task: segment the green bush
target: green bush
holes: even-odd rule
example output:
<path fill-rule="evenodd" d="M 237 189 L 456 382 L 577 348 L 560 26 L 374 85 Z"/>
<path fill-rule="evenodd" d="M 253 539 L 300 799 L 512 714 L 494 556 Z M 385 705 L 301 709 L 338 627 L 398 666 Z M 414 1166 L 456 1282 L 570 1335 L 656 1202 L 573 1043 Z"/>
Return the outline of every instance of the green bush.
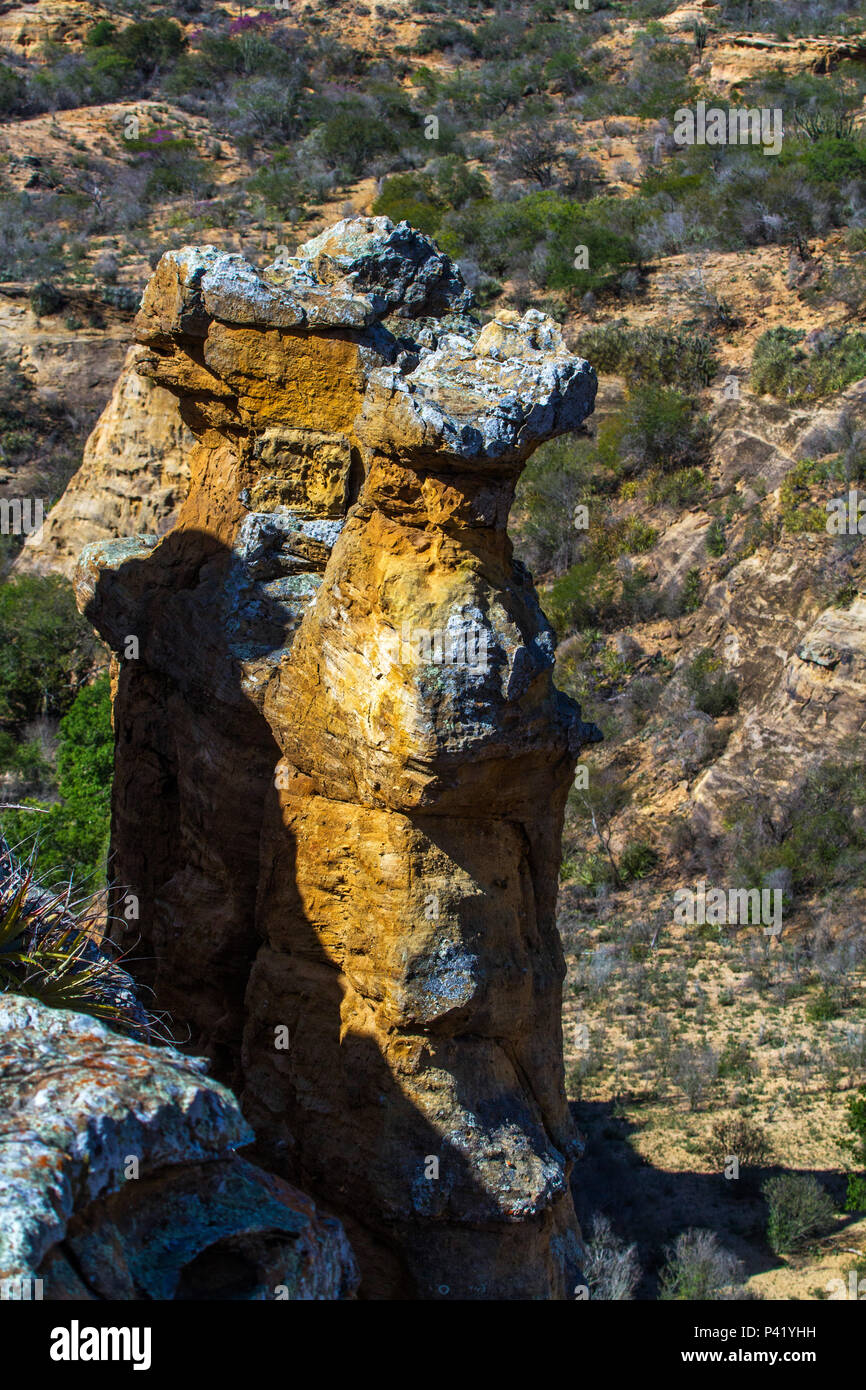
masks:
<path fill-rule="evenodd" d="M 719 558 L 725 553 L 726 545 L 726 540 L 724 528 L 718 520 L 714 520 L 708 529 L 706 540 L 706 547 L 708 555 L 714 558 Z"/>
<path fill-rule="evenodd" d="M 247 187 L 250 193 L 262 199 L 269 213 L 284 220 L 292 208 L 300 210 L 304 205 L 306 194 L 303 179 L 294 161 L 290 156 L 284 155 L 261 167 L 249 181 Z"/>
<path fill-rule="evenodd" d="M 751 386 L 754 391 L 799 403 L 820 399 L 843 389 L 866 376 L 866 333 L 850 331 L 829 335 L 808 353 L 798 346 L 804 336 L 803 331 L 779 327 L 770 330 L 759 338 L 754 350 L 751 374 Z"/>
<path fill-rule="evenodd" d="M 709 432 L 706 420 L 699 414 L 695 401 L 677 390 L 654 385 L 648 385 L 634 389 L 622 411 L 604 422 L 598 429 L 597 444 L 600 461 L 618 475 L 632 476 L 654 470 L 664 473 L 674 472 L 703 461 L 708 448 Z"/>
<path fill-rule="evenodd" d="M 780 490 L 780 512 L 782 523 L 786 531 L 793 533 L 811 532 L 820 534 L 826 532 L 827 513 L 825 508 L 812 502 L 809 489 L 812 478 L 810 460 L 804 460 L 793 468 L 783 481 Z"/>
<path fill-rule="evenodd" d="M 832 991 L 824 987 L 806 1006 L 805 1013 L 810 1022 L 827 1022 L 839 1017 L 841 1011 L 837 1000 Z"/>
<path fill-rule="evenodd" d="M 708 648 L 696 656 L 686 669 L 685 678 L 687 688 L 697 709 L 715 718 L 735 712 L 738 706 L 738 686 L 734 676 L 721 670 L 721 661 Z"/>
<path fill-rule="evenodd" d="M 812 1175 L 790 1173 L 770 1179 L 762 1187 L 768 1208 L 767 1239 L 771 1249 L 778 1255 L 800 1252 L 816 1239 L 828 1232 L 833 1226 L 834 1206 L 829 1195 Z"/>
<path fill-rule="evenodd" d="M 84 39 L 85 47 L 92 48 L 110 44 L 117 34 L 117 26 L 107 19 L 101 19 L 86 34 Z"/>
<path fill-rule="evenodd" d="M 486 272 L 501 279 L 523 269 L 531 256 L 539 284 L 551 290 L 582 292 L 601 289 L 614 282 L 638 257 L 633 228 L 635 209 L 625 209 L 619 199 L 598 197 L 583 203 L 572 201 L 551 190 L 543 190 L 508 203 L 481 198 L 448 215 L 440 242 L 452 257 L 472 256 Z M 575 268 L 576 247 L 587 247 L 588 269 Z"/>
<path fill-rule="evenodd" d="M 374 214 L 388 216 L 395 222 L 406 220 L 413 226 L 430 235 L 435 235 L 446 212 L 464 206 L 467 202 L 489 196 L 489 183 L 480 171 L 471 169 L 459 156 L 451 154 L 436 161 L 425 171 L 400 173 L 386 179 L 372 209 Z"/>
<path fill-rule="evenodd" d="M 691 567 L 687 572 L 679 596 L 679 609 L 684 614 L 696 611 L 700 607 L 702 595 L 701 586 L 701 573 L 699 567 Z"/>
<path fill-rule="evenodd" d="M 38 318 L 44 317 L 58 313 L 65 303 L 65 297 L 59 289 L 49 281 L 39 281 L 31 289 L 29 295 L 29 302 L 34 315 Z"/>
<path fill-rule="evenodd" d="M 812 143 L 803 153 L 808 172 L 816 182 L 838 186 L 845 182 L 866 179 L 866 140 L 849 137 L 838 138 L 822 137 Z"/>
<path fill-rule="evenodd" d="M 414 172 L 391 175 L 385 182 L 382 192 L 374 202 L 372 211 L 376 215 L 388 216 L 396 223 L 404 220 L 417 229 L 432 236 L 436 233 L 446 209 L 445 205 L 438 196 L 431 176 Z"/>
<path fill-rule="evenodd" d="M 38 847 L 37 863 L 42 874 L 59 872 L 92 881 L 104 881 L 110 813 L 110 802 L 114 752 L 109 678 L 107 674 L 80 691 L 60 724 L 58 738 L 57 778 L 60 801 L 49 806 L 47 815 L 36 811 L 8 811 L 3 814 L 3 834 L 11 843 L 21 843 L 34 836 Z"/>
<path fill-rule="evenodd" d="M 629 841 L 624 848 L 618 866 L 623 881 L 639 880 L 648 877 L 657 865 L 659 856 L 651 846 L 642 841 Z"/>
<path fill-rule="evenodd" d="M 849 1174 L 846 1198 L 845 1211 L 860 1212 L 866 1210 L 866 1086 L 860 1086 L 858 1095 L 848 1099 L 846 1122 L 851 1132 L 851 1137 L 842 1140 L 842 1146 L 846 1153 L 852 1156 L 856 1165 L 861 1171 Z"/>
<path fill-rule="evenodd" d="M 596 625 L 602 614 L 610 611 L 614 603 L 617 585 L 615 573 L 611 564 L 599 564 L 594 559 L 588 559 L 577 563 L 542 596 L 542 606 L 561 637 L 575 628 L 583 628 Z"/>
<path fill-rule="evenodd" d="M 420 32 L 416 40 L 414 51 L 418 56 L 425 56 L 431 53 L 440 52 L 459 45 L 471 55 L 476 57 L 481 55 L 481 48 L 473 30 L 455 21 L 450 20 L 425 26 Z"/>
<path fill-rule="evenodd" d="M 66 713 L 92 666 L 98 645 L 89 624 L 78 614 L 70 584 L 60 577 L 22 576 L 0 585 L 0 721 L 17 725 L 44 715 L 56 716 Z"/>
<path fill-rule="evenodd" d="M 328 160 L 349 175 L 356 178 L 362 175 L 373 158 L 386 153 L 396 153 L 400 147 L 400 134 L 391 124 L 372 113 L 366 104 L 358 100 L 338 103 L 331 118 L 323 126 L 320 138 L 321 148 Z"/>
<path fill-rule="evenodd" d="M 88 35 L 87 46 L 94 49 L 111 48 L 140 74 L 148 76 L 161 66 L 169 65 L 178 58 L 187 43 L 180 25 L 167 18 L 159 17 L 131 24 L 116 32 L 112 25 L 103 21 L 97 23 Z"/>
<path fill-rule="evenodd" d="M 27 96 L 27 89 L 25 80 L 10 67 L 4 66 L 0 68 L 0 117 L 22 114 L 26 108 Z"/>
<path fill-rule="evenodd" d="M 703 469 L 695 467 L 680 469 L 667 475 L 659 473 L 652 474 L 648 480 L 647 501 L 652 505 L 665 505 L 680 509 L 694 505 L 703 498 L 707 490 L 707 480 Z"/>
<path fill-rule="evenodd" d="M 688 392 L 708 386 L 718 372 L 718 359 L 713 339 L 705 333 L 681 327 L 645 327 L 631 328 L 622 320 L 598 327 L 584 330 L 577 339 L 577 350 L 600 372 L 617 372 L 627 376 L 630 382 L 657 385 L 673 385 Z"/>

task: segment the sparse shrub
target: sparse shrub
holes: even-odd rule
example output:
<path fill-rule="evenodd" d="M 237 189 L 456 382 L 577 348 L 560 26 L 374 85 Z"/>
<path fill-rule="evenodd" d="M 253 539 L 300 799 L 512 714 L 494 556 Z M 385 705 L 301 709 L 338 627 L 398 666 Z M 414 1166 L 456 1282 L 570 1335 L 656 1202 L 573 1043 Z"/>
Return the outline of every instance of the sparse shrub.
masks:
<path fill-rule="evenodd" d="M 719 1061 L 719 1076 L 723 1078 L 734 1077 L 748 1078 L 755 1073 L 755 1065 L 748 1045 L 745 1041 L 729 1036 L 724 1045 Z"/>
<path fill-rule="evenodd" d="M 645 878 L 652 872 L 658 862 L 658 854 L 651 846 L 642 841 L 630 841 L 624 848 L 618 865 L 620 873 L 624 881 Z"/>
<path fill-rule="evenodd" d="M 735 677 L 723 671 L 721 661 L 709 648 L 698 653 L 686 669 L 685 675 L 686 685 L 696 708 L 714 718 L 735 712 L 738 706 L 739 691 Z"/>
<path fill-rule="evenodd" d="M 117 257 L 109 252 L 103 252 L 95 260 L 93 266 L 94 275 L 107 285 L 114 285 L 117 281 L 119 269 L 119 263 Z"/>
<path fill-rule="evenodd" d="M 35 315 L 40 318 L 58 313 L 65 303 L 65 298 L 62 292 L 55 285 L 48 281 L 41 281 L 34 285 L 29 294 L 30 307 Z"/>
<path fill-rule="evenodd" d="M 663 473 L 671 473 L 701 461 L 706 453 L 709 438 L 707 422 L 699 415 L 695 401 L 674 389 L 652 385 L 636 388 L 631 394 L 623 410 L 603 423 L 598 429 L 597 444 L 600 461 L 618 474 L 633 475 L 655 469 Z"/>
<path fill-rule="evenodd" d="M 637 1248 L 635 1244 L 628 1244 L 616 1235 L 608 1218 L 600 1213 L 593 1217 L 590 1227 L 590 1238 L 586 1244 L 586 1259 L 584 1263 L 584 1272 L 591 1299 L 610 1301 L 626 1301 L 632 1299 L 641 1277 L 641 1272 L 637 1257 Z"/>
<path fill-rule="evenodd" d="M 671 1061 L 671 1078 L 676 1086 L 682 1090 L 688 1101 L 691 1110 L 698 1110 L 715 1083 L 718 1072 L 718 1055 L 713 1048 L 695 1048 L 686 1046 L 677 1050 Z"/>
<path fill-rule="evenodd" d="M 663 1301 L 720 1301 L 739 1297 L 743 1274 L 743 1264 L 730 1252 L 719 1246 L 715 1233 L 705 1229 L 691 1228 L 679 1235 L 673 1245 L 666 1247 L 666 1261 L 660 1276 L 659 1299 Z"/>
<path fill-rule="evenodd" d="M 838 1017 L 840 1012 L 838 1001 L 833 992 L 825 986 L 806 1006 L 806 1017 L 813 1022 L 821 1022 L 830 1021 Z"/>
<path fill-rule="evenodd" d="M 833 1225 L 834 1207 L 831 1197 L 812 1175 L 789 1173 L 767 1180 L 762 1189 L 768 1205 L 767 1239 L 771 1249 L 778 1255 L 801 1252 L 814 1240 L 827 1233 Z"/>
<path fill-rule="evenodd" d="M 741 840 L 734 853 L 741 882 L 760 883 L 766 874 L 782 867 L 789 871 L 794 892 L 806 892 L 842 883 L 858 884 L 863 881 L 866 835 L 861 808 L 866 802 L 866 780 L 860 752 L 854 745 L 845 745 L 851 761 L 828 760 L 807 774 L 797 796 L 790 803 L 782 828 L 768 839 L 746 805 L 738 816 Z"/>
<path fill-rule="evenodd" d="M 590 1045 L 579 1052 L 576 1059 L 569 1068 L 567 1078 L 567 1087 L 568 1095 L 578 1101 L 582 1100 L 587 1081 L 603 1072 L 605 1063 L 604 1054 L 596 1039 L 591 1039 Z"/>
<path fill-rule="evenodd" d="M 812 503 L 809 488 L 813 478 L 810 460 L 803 460 L 794 467 L 785 478 L 780 489 L 780 508 L 783 525 L 788 532 L 797 533 L 803 532 L 824 533 L 826 529 L 827 513 L 823 507 Z"/>
<path fill-rule="evenodd" d="M 741 1115 L 724 1116 L 714 1123 L 704 1150 L 705 1156 L 714 1169 L 721 1171 L 731 1156 L 738 1158 L 741 1170 L 765 1166 L 772 1157 L 772 1146 L 767 1132 L 758 1124 Z"/>
<path fill-rule="evenodd" d="M 705 474 L 702 469 L 696 467 L 680 469 L 669 474 L 658 473 L 650 475 L 647 491 L 647 501 L 652 505 L 664 505 L 671 506 L 679 510 L 696 504 L 702 499 L 707 489 L 707 482 Z"/>

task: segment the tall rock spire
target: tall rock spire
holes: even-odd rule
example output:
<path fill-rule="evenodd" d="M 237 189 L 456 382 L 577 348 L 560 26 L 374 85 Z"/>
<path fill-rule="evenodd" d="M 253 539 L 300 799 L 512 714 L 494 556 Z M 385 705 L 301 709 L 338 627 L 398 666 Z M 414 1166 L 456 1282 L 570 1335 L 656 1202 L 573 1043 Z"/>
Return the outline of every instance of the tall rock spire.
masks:
<path fill-rule="evenodd" d="M 136 325 L 144 373 L 179 397 L 182 417 L 195 435 L 189 495 L 169 535 L 89 546 L 76 576 L 80 604 L 117 654 L 113 871 L 122 903 L 132 895 L 155 999 L 240 1092 L 264 1161 L 344 1218 L 370 1297 L 568 1298 L 579 1271 L 579 1237 L 568 1182 L 577 1142 L 564 1097 L 560 1013 L 563 961 L 554 915 L 563 810 L 579 748 L 599 735 L 553 684 L 554 638 L 505 529 L 517 477 L 540 442 L 577 427 L 594 407 L 595 372 L 565 349 L 558 326 L 535 310 L 479 325 L 457 268 L 424 235 L 377 217 L 342 222 L 265 272 L 207 246 L 165 254 L 149 284 Z"/>

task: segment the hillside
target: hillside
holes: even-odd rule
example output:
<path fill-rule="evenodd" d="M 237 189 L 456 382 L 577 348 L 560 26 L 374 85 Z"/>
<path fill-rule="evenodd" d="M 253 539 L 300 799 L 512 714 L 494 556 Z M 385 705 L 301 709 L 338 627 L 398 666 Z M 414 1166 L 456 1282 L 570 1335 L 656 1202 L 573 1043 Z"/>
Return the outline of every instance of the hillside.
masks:
<path fill-rule="evenodd" d="M 830 1279 L 866 1261 L 866 1216 L 845 1210 L 845 1109 L 866 1082 L 866 824 L 863 733 L 866 692 L 866 523 L 828 531 L 828 506 L 866 488 L 866 32 L 855 0 L 591 3 L 589 7 L 438 0 L 273 7 L 42 2 L 0 5 L 0 489 L 5 498 L 40 496 L 53 506 L 42 545 L 4 534 L 5 590 L 70 574 L 84 543 L 170 529 L 187 489 L 192 439 L 171 394 L 125 367 L 139 297 L 164 252 L 193 244 L 238 253 L 261 270 L 355 212 L 409 221 L 455 260 L 483 322 L 542 310 L 600 378 L 595 411 L 580 431 L 542 444 L 518 481 L 509 534 L 558 636 L 555 681 L 602 731 L 567 802 L 558 913 L 568 966 L 563 1014 L 568 1095 L 588 1142 L 572 1184 L 583 1230 L 604 1213 L 641 1264 L 637 1298 L 657 1298 L 666 1246 L 688 1227 L 707 1227 L 737 1259 L 749 1298 L 821 1300 Z M 762 1169 L 815 1175 L 834 1200 L 833 1229 L 781 1255 L 767 1244 L 765 1205 L 757 1184 L 736 1197 L 708 1143 L 721 1118 L 746 1117 L 764 1131 Z M 78 633 L 63 638 L 71 674 L 56 700 L 45 691 L 2 709 L 4 801 L 58 805 L 57 722 L 106 662 Z M 676 893 L 699 886 L 779 894 L 780 925 L 675 921 Z M 702 104 L 767 112 L 765 143 L 679 144 L 676 112 Z M 34 834 L 38 814 L 6 813 L 8 826 Z M 79 861 L 93 870 L 99 857 L 89 844 Z"/>

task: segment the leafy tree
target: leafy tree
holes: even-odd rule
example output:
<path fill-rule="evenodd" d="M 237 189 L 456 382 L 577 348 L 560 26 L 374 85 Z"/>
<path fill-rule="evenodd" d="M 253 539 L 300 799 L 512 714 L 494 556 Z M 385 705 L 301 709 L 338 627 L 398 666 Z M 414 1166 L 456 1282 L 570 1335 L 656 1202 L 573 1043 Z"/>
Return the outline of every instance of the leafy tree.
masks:
<path fill-rule="evenodd" d="M 0 586 L 0 721 L 19 723 L 34 719 L 41 715 L 58 716 L 67 710 L 91 668 L 98 646 L 89 624 L 78 614 L 70 584 L 61 577 L 21 576 Z"/>
<path fill-rule="evenodd" d="M 44 809 L 5 812 L 2 831 L 10 843 L 22 843 L 33 835 L 39 848 L 37 862 L 42 874 L 59 872 L 92 881 L 103 878 L 109 826 L 114 741 L 112 728 L 109 678 L 107 673 L 79 692 L 59 727 L 57 769 L 60 801 Z"/>

